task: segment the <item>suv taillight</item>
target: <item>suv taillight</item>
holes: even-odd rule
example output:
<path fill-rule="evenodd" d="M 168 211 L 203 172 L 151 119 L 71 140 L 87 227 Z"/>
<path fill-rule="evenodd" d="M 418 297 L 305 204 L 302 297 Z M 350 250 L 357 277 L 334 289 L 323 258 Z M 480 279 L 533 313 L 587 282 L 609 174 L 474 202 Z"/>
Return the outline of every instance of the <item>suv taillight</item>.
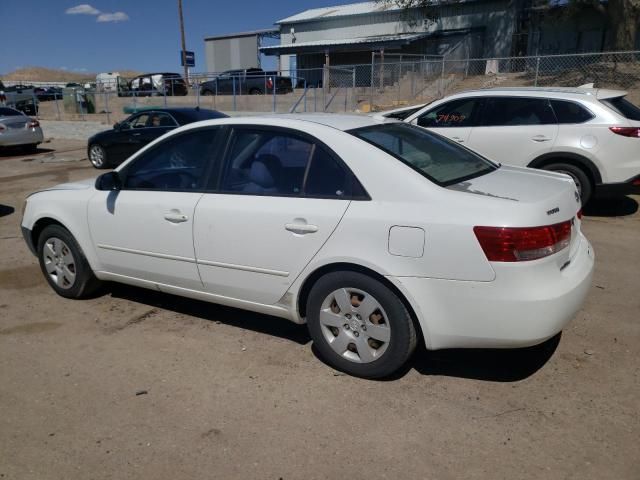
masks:
<path fill-rule="evenodd" d="M 488 260 L 499 262 L 514 262 L 534 260 L 557 253 L 569 245 L 571 236 L 571 220 L 552 225 L 536 227 L 519 227 L 515 228 L 478 226 L 474 227 L 474 232 Z"/>
<path fill-rule="evenodd" d="M 622 136 L 629 137 L 640 138 L 640 128 L 632 127 L 610 127 L 610 130 L 614 133 Z"/>
<path fill-rule="evenodd" d="M 39 126 L 40 125 L 38 120 L 33 119 L 32 118 L 28 124 L 27 122 L 27 128 L 34 128 Z"/>
<path fill-rule="evenodd" d="M 269 88 L 269 89 L 273 88 L 273 82 L 271 77 L 270 76 L 267 80 L 267 88 Z"/>

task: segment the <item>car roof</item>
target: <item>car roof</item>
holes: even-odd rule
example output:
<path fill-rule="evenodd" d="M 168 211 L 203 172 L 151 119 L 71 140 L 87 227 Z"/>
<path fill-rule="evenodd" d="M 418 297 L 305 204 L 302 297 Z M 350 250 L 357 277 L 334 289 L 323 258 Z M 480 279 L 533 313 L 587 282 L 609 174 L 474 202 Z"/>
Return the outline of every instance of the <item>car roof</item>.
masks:
<path fill-rule="evenodd" d="M 595 98 L 609 98 L 623 96 L 628 92 L 620 90 L 601 89 L 586 87 L 495 87 L 491 88 L 470 90 L 459 92 L 450 96 L 453 97 L 463 95 L 486 96 L 491 95 L 514 96 L 535 96 L 555 98 L 572 98 L 576 99 Z"/>
<path fill-rule="evenodd" d="M 394 120 L 377 118 L 366 115 L 350 114 L 307 113 L 305 114 L 275 114 L 262 116 L 262 118 L 287 119 L 311 122 L 327 126 L 343 131 L 388 123 L 397 122 Z"/>

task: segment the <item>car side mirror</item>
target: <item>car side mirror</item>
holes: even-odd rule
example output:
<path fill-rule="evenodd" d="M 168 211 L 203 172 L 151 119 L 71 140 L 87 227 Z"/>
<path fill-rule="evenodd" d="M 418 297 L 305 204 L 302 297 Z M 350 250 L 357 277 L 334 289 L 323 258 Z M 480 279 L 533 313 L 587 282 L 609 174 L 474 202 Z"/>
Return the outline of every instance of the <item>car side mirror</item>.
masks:
<path fill-rule="evenodd" d="M 122 181 L 117 171 L 111 171 L 103 174 L 97 177 L 95 185 L 96 189 L 102 191 L 117 191 L 121 190 L 122 186 Z"/>
<path fill-rule="evenodd" d="M 117 131 L 120 130 L 121 126 L 120 122 L 115 122 L 113 125 L 113 129 Z"/>

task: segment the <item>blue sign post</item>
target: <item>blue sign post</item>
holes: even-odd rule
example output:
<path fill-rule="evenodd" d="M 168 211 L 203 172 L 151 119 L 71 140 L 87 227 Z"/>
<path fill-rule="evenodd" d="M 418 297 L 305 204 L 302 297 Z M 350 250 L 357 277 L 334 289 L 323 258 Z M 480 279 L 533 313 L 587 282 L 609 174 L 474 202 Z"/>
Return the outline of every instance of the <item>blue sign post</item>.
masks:
<path fill-rule="evenodd" d="M 180 54 L 180 58 L 181 66 L 185 67 L 185 59 L 186 61 L 186 66 L 189 67 L 195 67 L 195 55 L 193 51 L 184 51 L 184 56 L 183 58 L 183 53 L 181 50 Z"/>

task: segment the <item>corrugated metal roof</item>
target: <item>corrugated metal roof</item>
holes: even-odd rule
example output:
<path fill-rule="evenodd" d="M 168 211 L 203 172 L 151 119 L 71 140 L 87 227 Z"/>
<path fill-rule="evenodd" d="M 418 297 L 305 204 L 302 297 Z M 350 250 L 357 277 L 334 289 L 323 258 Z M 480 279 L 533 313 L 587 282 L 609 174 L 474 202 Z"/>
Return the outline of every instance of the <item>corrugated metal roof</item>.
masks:
<path fill-rule="evenodd" d="M 310 9 L 289 17 L 277 21 L 276 24 L 301 22 L 321 19 L 325 18 L 355 15 L 359 15 L 372 13 L 399 10 L 400 8 L 395 4 L 381 3 L 373 1 L 327 7 Z"/>
<path fill-rule="evenodd" d="M 270 51 L 282 49 L 291 49 L 311 47 L 328 47 L 342 45 L 351 45 L 360 44 L 405 41 L 411 41 L 419 39 L 429 35 L 428 33 L 404 33 L 406 34 L 382 35 L 378 36 L 360 37 L 344 39 L 329 39 L 294 43 L 270 46 L 260 48 L 261 51 Z"/>
<path fill-rule="evenodd" d="M 261 29 L 250 31 L 240 32 L 234 33 L 224 34 L 213 36 L 205 37 L 205 41 L 211 40 L 215 40 L 229 38 L 245 37 L 247 36 L 274 35 L 279 34 L 279 30 L 272 28 L 266 29 Z"/>

